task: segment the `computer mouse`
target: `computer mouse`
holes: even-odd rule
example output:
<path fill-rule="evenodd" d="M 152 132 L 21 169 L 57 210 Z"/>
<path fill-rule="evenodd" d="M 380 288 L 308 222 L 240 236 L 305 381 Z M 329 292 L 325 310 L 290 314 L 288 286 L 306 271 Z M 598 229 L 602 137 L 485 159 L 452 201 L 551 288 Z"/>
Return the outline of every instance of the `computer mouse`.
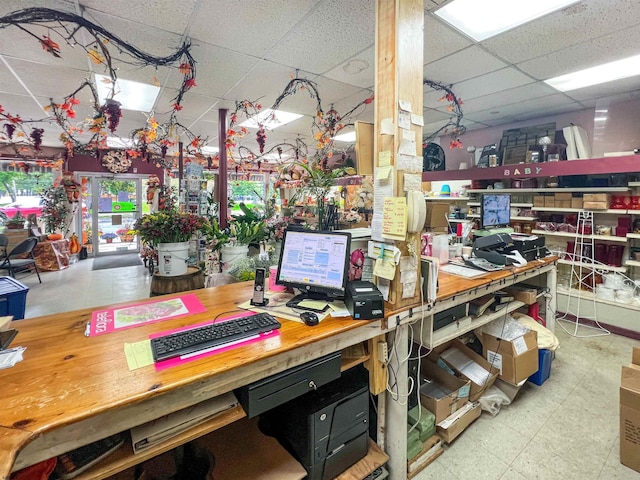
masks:
<path fill-rule="evenodd" d="M 300 313 L 300 317 L 303 322 L 308 326 L 315 326 L 319 324 L 319 317 L 315 313 L 307 311 Z"/>

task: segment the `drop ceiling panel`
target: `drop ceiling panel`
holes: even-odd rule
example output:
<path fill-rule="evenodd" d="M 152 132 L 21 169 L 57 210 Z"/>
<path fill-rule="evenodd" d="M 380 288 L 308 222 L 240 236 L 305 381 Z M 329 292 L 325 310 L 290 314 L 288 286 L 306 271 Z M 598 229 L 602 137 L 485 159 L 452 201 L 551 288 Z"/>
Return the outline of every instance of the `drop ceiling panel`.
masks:
<path fill-rule="evenodd" d="M 476 78 L 455 84 L 452 89 L 458 98 L 462 99 L 464 105 L 468 100 L 511 89 L 528 84 L 533 83 L 535 80 L 519 71 L 513 67 L 507 67 Z"/>
<path fill-rule="evenodd" d="M 369 0 L 327 0 L 322 3 L 298 24 L 294 30 L 266 55 L 267 59 L 279 63 L 319 74 L 332 69 L 354 55 L 372 45 L 375 40 L 375 12 L 374 3 Z"/>
<path fill-rule="evenodd" d="M 208 0 L 199 2 L 199 8 L 189 31 L 189 37 L 250 55 L 262 57 L 282 39 L 299 22 L 320 2 L 316 0 L 296 0 L 295 5 L 286 0 L 253 0 L 249 2 L 235 2 L 231 8 L 228 0 Z"/>
<path fill-rule="evenodd" d="M 89 14 L 93 11 L 102 12 L 123 19 L 136 21 L 143 20 L 146 25 L 169 32 L 183 34 L 187 26 L 197 0 L 147 0 L 143 1 L 119 0 L 82 0 L 81 4 L 89 9 Z"/>
<path fill-rule="evenodd" d="M 582 109 L 583 107 L 560 93 L 530 100 L 520 102 L 508 105 L 503 105 L 490 110 L 467 114 L 465 117 L 473 121 L 485 123 L 489 125 L 496 124 L 502 124 L 502 120 L 506 118 L 509 122 L 517 118 L 530 118 L 546 116 L 555 111 Z M 499 114 L 491 114 L 496 110 Z M 532 113 L 536 113 L 531 116 Z"/>
<path fill-rule="evenodd" d="M 568 48 L 548 55 L 543 58 L 538 58 L 517 64 L 520 69 L 539 79 L 545 79 L 591 67 L 604 63 L 638 54 L 640 49 L 640 41 L 636 40 L 640 37 L 640 25 L 616 32 L 606 36 L 594 39 L 583 44 Z"/>
<path fill-rule="evenodd" d="M 565 92 L 566 95 L 578 101 L 589 100 L 618 95 L 627 92 L 640 90 L 640 75 L 629 78 L 583 88 L 567 92 Z"/>
<path fill-rule="evenodd" d="M 483 50 L 477 46 L 472 46 L 444 58 L 428 64 L 424 66 L 424 74 L 425 78 L 445 84 L 454 84 L 472 78 L 506 67 L 505 63 Z"/>
<path fill-rule="evenodd" d="M 472 41 L 445 24 L 436 17 L 425 14 L 424 21 L 424 58 L 423 63 L 428 64 L 462 49 L 472 44 Z"/>
<path fill-rule="evenodd" d="M 538 82 L 507 90 L 465 101 L 463 105 L 463 110 L 465 114 L 490 109 L 494 109 L 501 110 L 501 106 L 522 102 L 540 97 L 551 95 L 558 92 L 542 82 Z"/>
<path fill-rule="evenodd" d="M 195 88 L 192 92 L 188 92 L 183 98 L 182 107 L 178 114 L 189 118 L 196 119 L 205 113 L 213 105 L 219 102 L 219 98 L 202 95 L 195 92 L 199 89 Z M 164 89 L 160 95 L 156 104 L 155 112 L 172 112 L 174 100 L 178 92 L 172 89 Z"/>
<path fill-rule="evenodd" d="M 373 45 L 362 52 L 355 55 L 326 73 L 323 76 L 354 86 L 365 88 L 373 88 L 375 81 L 375 50 Z"/>
<path fill-rule="evenodd" d="M 516 63 L 537 57 L 544 57 L 549 54 L 565 48 L 583 43 L 592 39 L 618 31 L 639 23 L 637 0 L 583 0 L 577 4 L 524 25 L 482 42 L 486 47 L 508 61 Z"/>
<path fill-rule="evenodd" d="M 27 33 L 16 28 L 10 27 L 0 30 L 0 53 L 8 58 L 23 58 L 28 59 L 34 62 L 46 64 L 54 66 L 62 66 L 80 69 L 86 69 L 88 64 L 87 53 L 80 48 L 70 46 L 58 35 L 54 32 L 44 28 L 36 26 L 33 27 L 29 26 L 29 31 L 40 38 L 44 35 L 50 35 L 52 40 L 59 44 L 60 58 L 56 57 L 52 54 L 43 49 L 41 43 L 35 38 Z"/>
<path fill-rule="evenodd" d="M 315 80 L 318 86 L 318 90 L 322 103 L 323 109 L 326 110 L 330 109 L 332 103 L 335 103 L 352 96 L 362 91 L 361 87 L 354 86 L 324 77 L 317 77 Z M 351 109 L 357 102 L 347 107 Z M 304 92 L 300 92 L 299 95 L 304 95 Z M 345 111 L 340 113 L 346 113 L 346 109 Z"/>

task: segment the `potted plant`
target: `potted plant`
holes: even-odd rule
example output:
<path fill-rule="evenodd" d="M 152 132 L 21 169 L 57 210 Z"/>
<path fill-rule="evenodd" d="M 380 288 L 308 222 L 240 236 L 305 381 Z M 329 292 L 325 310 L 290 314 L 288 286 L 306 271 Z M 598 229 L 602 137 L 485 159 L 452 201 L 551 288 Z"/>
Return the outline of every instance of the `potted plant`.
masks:
<path fill-rule="evenodd" d="M 21 213 L 19 209 L 14 216 L 15 217 L 8 218 L 4 221 L 4 225 L 9 229 L 23 229 L 26 219 Z M 6 219 L 6 214 L 5 217 Z"/>
<path fill-rule="evenodd" d="M 64 236 L 67 232 L 69 224 L 68 218 L 71 212 L 70 204 L 67 198 L 67 194 L 63 186 L 52 186 L 43 191 L 41 195 L 42 212 L 41 217 L 45 227 L 46 233 L 52 234 L 59 232 Z"/>
<path fill-rule="evenodd" d="M 133 229 L 127 228 L 121 228 L 116 231 L 116 233 L 120 238 L 121 242 L 131 242 L 134 240 L 135 232 Z"/>
<path fill-rule="evenodd" d="M 176 210 L 162 210 L 158 212 L 145 215 L 136 220 L 133 229 L 140 239 L 157 250 L 158 256 L 164 258 L 159 263 L 159 276 L 176 276 L 185 274 L 187 269 L 189 242 L 197 233 L 207 229 L 208 220 L 204 217 L 188 213 L 182 213 Z"/>
<path fill-rule="evenodd" d="M 103 239 L 109 244 L 113 242 L 113 238 L 114 239 L 118 236 L 114 233 L 108 232 L 101 235 L 102 240 Z"/>

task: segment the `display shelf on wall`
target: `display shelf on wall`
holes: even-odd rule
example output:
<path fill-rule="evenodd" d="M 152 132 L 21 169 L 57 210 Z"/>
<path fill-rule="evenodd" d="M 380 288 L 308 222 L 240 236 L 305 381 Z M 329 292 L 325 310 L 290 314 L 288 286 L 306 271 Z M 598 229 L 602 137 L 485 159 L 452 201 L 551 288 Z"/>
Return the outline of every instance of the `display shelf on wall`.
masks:
<path fill-rule="evenodd" d="M 555 212 L 570 213 L 577 213 L 585 209 L 571 208 L 549 207 L 533 207 L 531 211 Z M 627 214 L 628 212 L 627 210 L 617 209 L 608 209 L 606 210 L 591 210 L 596 214 Z M 637 212 L 640 213 L 640 211 Z"/>
<path fill-rule="evenodd" d="M 495 167 L 423 172 L 423 182 L 436 181 L 471 180 L 496 180 L 530 178 L 540 178 L 552 176 L 590 175 L 618 173 L 632 173 L 638 171 L 638 163 L 640 156 L 636 155 L 628 155 L 614 158 L 608 157 L 569 161 L 508 165 Z M 561 189 L 562 192 L 568 189 Z"/>
<path fill-rule="evenodd" d="M 629 259 L 625 260 L 625 266 L 637 267 L 640 267 L 640 261 L 633 260 Z"/>
<path fill-rule="evenodd" d="M 515 202 L 510 204 L 511 207 L 526 208 L 531 208 L 533 207 L 533 203 L 521 203 Z"/>
<path fill-rule="evenodd" d="M 629 187 L 584 187 L 580 188 L 515 188 L 493 189 L 470 189 L 466 191 L 469 193 L 517 193 L 523 194 L 528 193 L 559 193 L 563 192 L 578 193 L 606 193 L 625 192 L 629 191 Z"/>
<path fill-rule="evenodd" d="M 629 239 L 640 239 L 640 234 L 634 233 L 627 233 L 626 237 Z"/>
<path fill-rule="evenodd" d="M 593 299 L 598 304 L 613 306 L 621 308 L 628 309 L 640 312 L 640 305 L 633 303 L 623 303 L 612 300 L 607 300 L 599 298 L 589 291 L 579 290 L 558 285 L 557 288 L 557 293 L 560 295 L 570 296 L 573 298 L 592 301 Z M 635 328 L 640 330 L 640 325 Z M 609 318 L 607 316 L 607 322 L 603 323 L 608 323 Z M 560 306 L 558 306 L 558 310 L 560 310 Z"/>
<path fill-rule="evenodd" d="M 430 196 L 425 196 L 425 200 L 428 201 L 466 201 L 470 199 L 469 197 L 463 197 L 457 196 L 459 197 L 448 196 L 450 197 L 444 196 L 440 196 L 436 197 Z"/>
<path fill-rule="evenodd" d="M 570 265 L 574 265 L 578 267 L 586 268 L 596 270 L 610 271 L 622 273 L 626 272 L 627 268 L 623 266 L 620 267 L 601 264 L 596 265 L 588 263 L 571 261 L 572 260 L 559 259 L 558 262 L 559 264 Z M 640 262 L 637 263 L 640 265 Z"/>
<path fill-rule="evenodd" d="M 627 237 L 621 237 L 602 235 L 583 235 L 582 238 L 587 239 L 592 239 L 596 240 L 616 242 L 623 243 L 627 243 Z M 576 233 L 564 232 L 551 232 L 544 230 L 539 230 L 535 229 L 530 233 L 540 235 L 554 236 L 572 238 L 576 238 Z"/>

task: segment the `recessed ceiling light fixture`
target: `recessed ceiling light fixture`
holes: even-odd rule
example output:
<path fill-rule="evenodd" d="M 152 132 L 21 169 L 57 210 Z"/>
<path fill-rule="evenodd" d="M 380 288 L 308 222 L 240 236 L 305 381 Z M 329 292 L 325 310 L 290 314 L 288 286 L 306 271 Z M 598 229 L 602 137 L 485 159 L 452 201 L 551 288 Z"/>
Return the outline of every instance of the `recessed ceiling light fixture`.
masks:
<path fill-rule="evenodd" d="M 556 89 L 563 92 L 595 85 L 629 77 L 640 75 L 640 54 L 634 56 L 604 64 L 545 80 L 546 83 Z"/>
<path fill-rule="evenodd" d="M 334 140 L 344 142 L 355 142 L 356 138 L 356 133 L 357 132 L 353 131 L 351 132 L 345 133 L 334 137 Z"/>
<path fill-rule="evenodd" d="M 120 102 L 122 109 L 146 112 L 152 111 L 158 95 L 160 91 L 160 87 L 153 85 L 121 79 L 117 79 L 115 85 L 115 94 L 113 99 Z M 95 78 L 96 87 L 100 103 L 103 105 L 111 93 L 112 83 L 110 77 L 98 74 L 94 74 Z"/>
<path fill-rule="evenodd" d="M 481 41 L 531 21 L 552 12 L 576 3 L 581 0 L 537 0 L 533 1 L 495 0 L 455 0 L 434 12 L 438 16 L 456 28 L 477 41 Z"/>
<path fill-rule="evenodd" d="M 262 124 L 268 130 L 273 130 L 302 117 L 304 115 L 278 110 L 267 109 L 246 120 L 239 125 L 248 128 L 259 128 L 259 124 Z"/>

